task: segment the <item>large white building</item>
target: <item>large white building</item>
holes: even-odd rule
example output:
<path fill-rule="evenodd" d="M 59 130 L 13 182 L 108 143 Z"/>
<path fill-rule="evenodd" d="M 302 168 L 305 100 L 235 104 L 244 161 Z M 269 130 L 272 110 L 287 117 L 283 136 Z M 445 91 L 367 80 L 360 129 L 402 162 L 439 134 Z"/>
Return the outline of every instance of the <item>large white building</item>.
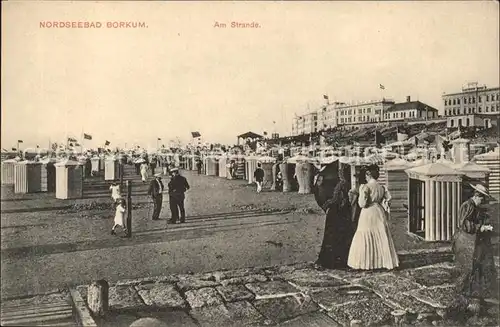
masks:
<path fill-rule="evenodd" d="M 485 85 L 479 86 L 477 82 L 473 83 L 469 83 L 463 87 L 461 92 L 443 94 L 442 99 L 444 103 L 444 109 L 443 116 L 454 116 L 476 114 L 495 115 L 500 113 L 500 87 L 489 88 Z"/>
<path fill-rule="evenodd" d="M 438 109 L 432 107 L 426 104 L 419 101 L 411 101 L 411 97 L 407 96 L 406 102 L 403 102 L 392 105 L 391 107 L 385 110 L 383 120 L 386 121 L 416 120 L 423 120 L 437 118 L 438 116 Z"/>
<path fill-rule="evenodd" d="M 320 125 L 320 121 L 318 119 L 319 115 L 317 111 L 313 112 L 310 112 L 303 115 L 294 117 L 292 125 L 292 135 L 297 135 L 308 134 L 316 132 L 323 129 Z"/>
<path fill-rule="evenodd" d="M 349 125 L 372 122 L 378 122 L 383 120 L 384 111 L 394 105 L 394 100 L 384 99 L 350 103 L 339 102 L 329 103 L 316 110 L 294 118 L 292 124 L 292 136 L 306 134 L 320 131 L 326 129 L 344 125 Z"/>

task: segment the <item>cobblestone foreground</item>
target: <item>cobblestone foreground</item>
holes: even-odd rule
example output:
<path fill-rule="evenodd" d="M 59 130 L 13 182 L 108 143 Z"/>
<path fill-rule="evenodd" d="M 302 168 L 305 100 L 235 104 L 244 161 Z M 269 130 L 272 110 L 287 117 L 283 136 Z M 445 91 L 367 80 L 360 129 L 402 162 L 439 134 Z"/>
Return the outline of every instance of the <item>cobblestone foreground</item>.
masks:
<path fill-rule="evenodd" d="M 405 310 L 408 324 L 425 325 L 439 324 L 451 325 L 443 310 L 453 297 L 453 282 L 457 273 L 452 263 L 442 263 L 390 272 L 358 272 L 335 270 L 318 270 L 310 263 L 293 265 L 265 268 L 242 269 L 231 271 L 219 271 L 203 274 L 170 276 L 118 282 L 110 287 L 110 309 L 116 312 L 105 321 L 97 322 L 102 326 L 128 326 L 141 317 L 154 317 L 170 326 L 264 326 L 269 325 L 292 326 L 348 326 L 356 319 L 363 325 L 394 325 L 394 311 Z M 487 323 L 497 325 L 498 310 L 489 310 L 490 318 L 477 322 L 482 325 Z M 86 286 L 79 286 L 81 296 L 86 299 Z M 158 313 L 167 310 L 171 312 Z"/>
<path fill-rule="evenodd" d="M 87 285 L 82 285 L 65 292 L 72 300 L 75 311 L 74 317 L 84 326 L 213 326 L 348 326 L 355 321 L 361 325 L 382 326 L 392 325 L 403 309 L 407 325 L 430 326 L 434 325 L 451 326 L 457 325 L 443 310 L 453 297 L 453 282 L 457 273 L 451 263 L 446 262 L 389 272 L 359 272 L 336 270 L 318 270 L 310 263 L 264 268 L 253 268 L 197 274 L 172 275 L 120 281 L 110 286 L 109 295 L 110 312 L 105 319 L 93 319 L 86 305 Z M 491 299 L 486 317 L 472 318 L 464 323 L 469 326 L 498 326 L 498 301 Z M 9 306 L 9 300 L 1 305 Z"/>

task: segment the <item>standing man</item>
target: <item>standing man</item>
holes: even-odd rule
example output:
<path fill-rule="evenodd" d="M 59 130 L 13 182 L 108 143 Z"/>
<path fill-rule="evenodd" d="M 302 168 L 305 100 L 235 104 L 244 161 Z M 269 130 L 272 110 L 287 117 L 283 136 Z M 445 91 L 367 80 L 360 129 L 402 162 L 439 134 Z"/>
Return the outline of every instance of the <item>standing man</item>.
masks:
<path fill-rule="evenodd" d="M 185 193 L 190 187 L 185 177 L 181 176 L 179 172 L 178 168 L 171 168 L 171 179 L 168 184 L 171 215 L 171 219 L 167 222 L 170 223 L 175 224 L 179 218 L 179 210 L 180 212 L 180 223 L 185 223 L 185 210 L 184 205 Z"/>
<path fill-rule="evenodd" d="M 154 175 L 155 179 L 152 180 L 149 187 L 148 194 L 152 196 L 152 199 L 154 204 L 154 208 L 152 218 L 154 220 L 158 220 L 159 218 L 162 206 L 163 194 L 164 186 L 161 180 L 161 173 L 158 173 Z"/>
<path fill-rule="evenodd" d="M 155 175 L 155 171 L 157 164 L 157 160 L 156 156 L 152 156 L 150 162 L 150 166 L 151 174 Z"/>
<path fill-rule="evenodd" d="M 261 163 L 259 163 L 258 162 L 257 167 L 254 173 L 254 177 L 257 185 L 257 193 L 259 193 L 262 191 L 262 187 L 264 176 L 264 171 L 261 167 Z"/>
<path fill-rule="evenodd" d="M 200 175 L 202 172 L 202 165 L 203 165 L 201 157 L 202 156 L 198 157 L 196 162 L 198 175 Z"/>

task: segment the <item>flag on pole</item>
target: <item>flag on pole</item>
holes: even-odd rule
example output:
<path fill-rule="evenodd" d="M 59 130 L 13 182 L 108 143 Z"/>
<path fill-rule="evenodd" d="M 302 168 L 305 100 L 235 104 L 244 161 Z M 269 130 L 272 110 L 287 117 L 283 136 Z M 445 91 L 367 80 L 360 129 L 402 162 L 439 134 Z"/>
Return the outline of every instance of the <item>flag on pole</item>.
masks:
<path fill-rule="evenodd" d="M 385 89 L 385 86 L 381 84 L 379 84 L 379 88 L 383 90 Z"/>
<path fill-rule="evenodd" d="M 162 140 L 160 139 L 162 138 L 157 138 L 158 141 Z"/>
<path fill-rule="evenodd" d="M 193 138 L 201 137 L 201 134 L 197 131 L 193 132 L 191 132 Z"/>
<path fill-rule="evenodd" d="M 110 144 L 110 143 L 107 139 L 105 142 L 105 146 L 111 145 Z"/>
<path fill-rule="evenodd" d="M 36 148 L 39 148 L 39 145 L 36 145 Z"/>
<path fill-rule="evenodd" d="M 76 146 L 80 146 L 80 144 L 78 143 L 73 144 Z"/>
<path fill-rule="evenodd" d="M 68 140 L 68 142 L 76 142 L 77 140 L 73 138 L 69 137 Z"/>
<path fill-rule="evenodd" d="M 11 148 L 13 152 L 14 151 L 17 151 L 17 148 L 13 148 L 15 147 Z"/>
<path fill-rule="evenodd" d="M 263 133 L 264 136 L 267 136 L 267 132 L 265 130 Z"/>
<path fill-rule="evenodd" d="M 84 133 L 83 136 L 84 134 L 83 138 L 88 140 L 92 140 L 92 136 L 89 134 Z"/>
<path fill-rule="evenodd" d="M 18 140 L 18 143 L 23 143 L 23 140 Z"/>
<path fill-rule="evenodd" d="M 327 100 L 329 99 L 328 95 L 323 95 L 323 97 L 326 101 Z"/>

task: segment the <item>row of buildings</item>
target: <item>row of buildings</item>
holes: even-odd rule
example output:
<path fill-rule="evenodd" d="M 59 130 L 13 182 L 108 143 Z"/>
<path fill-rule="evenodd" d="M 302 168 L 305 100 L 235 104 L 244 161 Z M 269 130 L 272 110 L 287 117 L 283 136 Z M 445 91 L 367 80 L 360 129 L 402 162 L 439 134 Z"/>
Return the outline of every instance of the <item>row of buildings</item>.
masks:
<path fill-rule="evenodd" d="M 420 101 L 414 101 L 408 95 L 405 102 L 397 103 L 393 100 L 386 99 L 352 103 L 336 102 L 332 103 L 328 102 L 320 108 L 302 115 L 294 117 L 292 125 L 292 136 L 307 134 L 338 127 L 354 128 L 371 124 L 396 122 L 441 121 L 446 121 L 448 127 L 469 126 L 478 126 L 491 127 L 500 114 L 500 87 L 491 88 L 480 86 L 476 83 L 468 83 L 460 92 L 443 94 L 442 98 L 444 105 L 442 114 L 435 108 Z"/>

